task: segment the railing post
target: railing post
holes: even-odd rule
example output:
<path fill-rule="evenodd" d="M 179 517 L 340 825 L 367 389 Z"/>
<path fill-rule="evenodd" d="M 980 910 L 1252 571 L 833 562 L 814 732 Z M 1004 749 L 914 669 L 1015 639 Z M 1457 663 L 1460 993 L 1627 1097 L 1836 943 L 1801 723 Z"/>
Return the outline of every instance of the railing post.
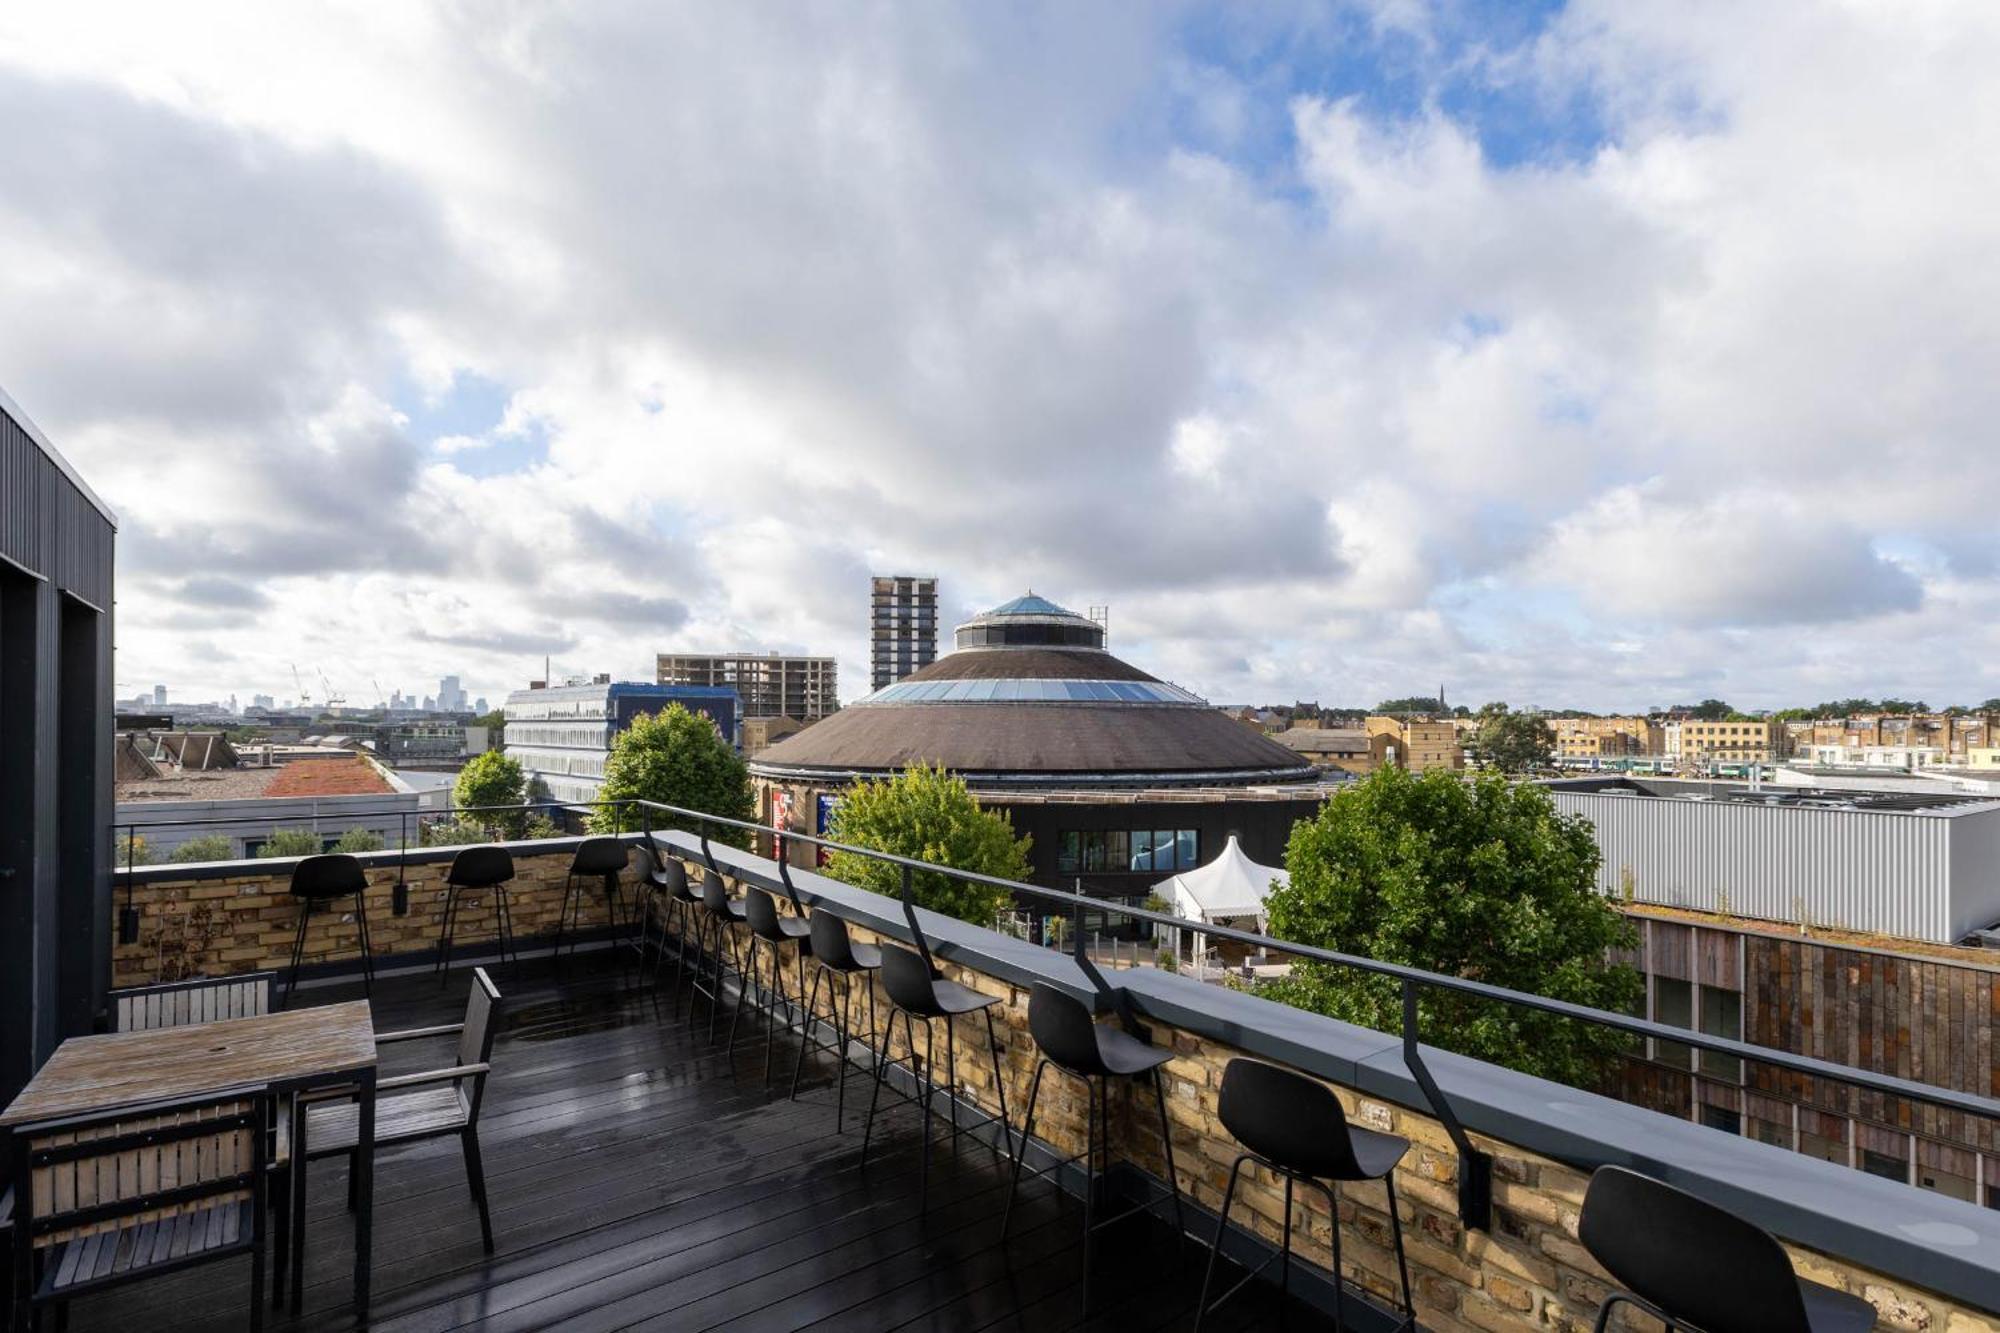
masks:
<path fill-rule="evenodd" d="M 937 970 L 928 943 L 918 922 L 914 900 L 913 877 L 912 867 L 904 863 L 901 867 L 901 900 L 905 917 L 915 944 L 927 968 L 934 974 Z"/>
<path fill-rule="evenodd" d="M 125 867 L 125 906 L 120 910 L 118 928 L 118 943 L 130 945 L 138 942 L 140 925 L 139 914 L 133 901 L 134 889 L 134 868 L 133 859 L 136 853 L 136 826 L 127 825 L 128 846 Z"/>
<path fill-rule="evenodd" d="M 408 811 L 399 812 L 399 846 L 398 879 L 392 891 L 392 914 L 396 916 L 406 916 L 409 910 L 409 893 L 406 876 L 408 844 Z"/>
<path fill-rule="evenodd" d="M 1489 1231 L 1491 1218 L 1491 1157 L 1475 1147 L 1422 1060 L 1419 1044 L 1419 1025 L 1416 980 L 1407 976 L 1402 979 L 1403 1022 L 1402 1033 L 1405 1063 L 1425 1096 L 1429 1108 L 1443 1126 L 1458 1151 L 1457 1184 L 1461 1223 L 1473 1230 Z"/>

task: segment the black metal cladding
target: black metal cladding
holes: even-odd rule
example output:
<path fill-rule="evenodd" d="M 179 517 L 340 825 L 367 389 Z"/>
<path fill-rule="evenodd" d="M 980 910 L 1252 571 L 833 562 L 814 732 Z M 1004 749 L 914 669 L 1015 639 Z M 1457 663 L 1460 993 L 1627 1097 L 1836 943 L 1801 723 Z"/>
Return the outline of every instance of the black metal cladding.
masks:
<path fill-rule="evenodd" d="M 109 979 L 113 583 L 115 518 L 4 394 L 0 394 L 0 1013 L 0 1101 L 10 1097 L 63 1035 L 88 1030 Z"/>

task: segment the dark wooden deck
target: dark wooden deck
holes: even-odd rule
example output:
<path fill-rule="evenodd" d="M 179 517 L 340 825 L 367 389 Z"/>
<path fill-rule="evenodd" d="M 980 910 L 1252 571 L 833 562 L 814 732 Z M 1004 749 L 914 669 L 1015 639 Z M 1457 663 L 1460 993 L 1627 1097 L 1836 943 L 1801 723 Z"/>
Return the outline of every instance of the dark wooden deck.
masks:
<path fill-rule="evenodd" d="M 830 1056 L 817 1056 L 797 1103 L 786 1099 L 783 1077 L 762 1085 L 763 1033 L 744 1033 L 734 1056 L 693 1036 L 663 997 L 659 1022 L 650 998 L 601 968 L 564 986 L 530 963 L 519 980 L 496 975 L 506 1000 L 481 1127 L 498 1252 L 484 1256 L 455 1139 L 384 1149 L 377 1161 L 373 1329 L 409 1333 L 456 1329 L 1015 1330 L 1188 1329 L 1206 1250 L 1142 1216 L 1118 1225 L 1101 1240 L 1089 1319 L 1081 1311 L 1081 1204 L 1044 1184 L 1025 1187 L 1011 1244 L 997 1244 L 1008 1178 L 988 1148 L 962 1141 L 956 1160 L 934 1136 L 929 1217 L 918 1216 L 916 1110 L 886 1096 L 867 1170 L 858 1161 L 867 1083 L 849 1075 L 846 1134 L 834 1135 Z M 84 1299 L 71 1311 L 74 1330 L 200 1330 L 247 1326 L 247 1260 L 232 1261 Z M 351 1329 L 351 1239 L 342 1162 L 315 1163 L 310 1188 L 307 1280 L 303 1318 L 269 1315 L 269 1328 Z M 378 1031 L 457 1021 L 469 979 L 461 972 L 446 991 L 424 978 L 382 979 L 373 998 Z M 1281 1310 L 1260 1283 L 1206 1325 L 1217 1330 L 1278 1327 Z M 449 1043 L 414 1043 L 435 1049 L 394 1052 L 385 1074 L 448 1062 Z M 302 992 L 300 1003 L 359 997 L 358 984 Z M 1310 1329 L 1331 1322 L 1300 1308 L 1291 1326 Z M 788 1076 L 793 1045 L 780 1038 L 778 1067 Z"/>

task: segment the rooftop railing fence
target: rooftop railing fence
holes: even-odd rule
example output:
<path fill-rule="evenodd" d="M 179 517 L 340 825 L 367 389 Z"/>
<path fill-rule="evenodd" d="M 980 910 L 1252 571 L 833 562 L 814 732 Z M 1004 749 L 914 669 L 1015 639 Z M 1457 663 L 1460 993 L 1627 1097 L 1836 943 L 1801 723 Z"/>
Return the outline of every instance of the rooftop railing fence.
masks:
<path fill-rule="evenodd" d="M 407 819 L 475 815 L 574 813 L 613 808 L 613 831 L 646 836 L 678 827 L 694 834 L 704 863 L 718 874 L 732 873 L 714 852 L 715 831 L 727 829 L 774 840 L 779 877 L 798 911 L 806 908 L 792 882 L 792 844 L 850 854 L 898 867 L 902 910 L 913 942 L 929 964 L 935 961 L 917 915 L 913 878 L 920 871 L 999 888 L 1020 897 L 1061 906 L 1071 923 L 1068 942 L 1075 961 L 1117 1019 L 1130 1029 L 1144 1031 L 1128 991 L 1105 980 L 1090 956 L 1082 923 L 1086 912 L 1124 918 L 1272 954 L 1359 971 L 1393 980 L 1401 990 L 1401 1055 L 1430 1112 L 1446 1130 L 1459 1156 L 1458 1199 L 1461 1221 L 1473 1229 L 1487 1230 L 1492 1212 L 1491 1158 L 1476 1147 L 1425 1063 L 1418 1000 L 1426 988 L 1468 996 L 1816 1078 L 1957 1113 L 2000 1121 L 2000 1100 L 1946 1088 L 1450 975 L 1294 942 L 1243 929 L 1185 918 L 1141 906 L 949 867 L 805 833 L 641 799 L 459 807 L 378 813 L 405 818 L 397 881 L 401 886 L 408 853 Z M 116 825 L 130 837 L 143 827 L 185 827 L 273 822 L 267 816 L 130 822 Z M 370 816 L 342 810 L 333 818 L 350 823 Z"/>

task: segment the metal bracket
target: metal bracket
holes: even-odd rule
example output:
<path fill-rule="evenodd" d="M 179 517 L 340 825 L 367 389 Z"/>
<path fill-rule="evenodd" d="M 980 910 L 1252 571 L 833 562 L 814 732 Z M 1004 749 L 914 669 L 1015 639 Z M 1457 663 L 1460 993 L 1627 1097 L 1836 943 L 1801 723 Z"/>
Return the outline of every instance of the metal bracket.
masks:
<path fill-rule="evenodd" d="M 1403 1015 L 1403 1050 L 1405 1063 L 1424 1094 L 1429 1107 L 1445 1129 L 1458 1152 L 1457 1178 L 1460 1219 L 1468 1229 L 1483 1231 L 1491 1230 L 1492 1158 L 1475 1147 L 1422 1059 L 1418 1038 L 1418 1012 L 1415 982 L 1405 977 L 1402 983 Z"/>

